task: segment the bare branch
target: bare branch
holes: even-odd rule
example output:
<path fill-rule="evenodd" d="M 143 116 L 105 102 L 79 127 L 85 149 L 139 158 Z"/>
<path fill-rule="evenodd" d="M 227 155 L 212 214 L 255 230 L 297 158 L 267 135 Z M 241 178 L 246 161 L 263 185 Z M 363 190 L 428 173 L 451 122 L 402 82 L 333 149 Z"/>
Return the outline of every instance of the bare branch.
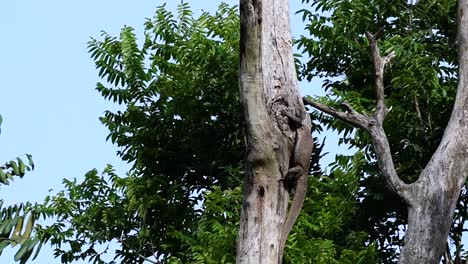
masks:
<path fill-rule="evenodd" d="M 390 190 L 399 195 L 404 199 L 409 202 L 409 198 L 407 195 L 407 186 L 398 176 L 395 170 L 388 140 L 383 129 L 382 125 L 377 123 L 375 119 L 367 116 L 356 111 L 347 103 L 342 103 L 342 105 L 346 110 L 346 112 L 339 111 L 334 108 L 306 98 L 302 98 L 305 105 L 309 105 L 321 111 L 337 118 L 356 127 L 364 129 L 371 135 L 379 166 L 387 186 Z"/>
<path fill-rule="evenodd" d="M 444 263 L 448 264 L 452 264 L 453 262 L 451 255 L 449 244 L 447 241 L 445 250 L 444 252 L 444 256 L 443 254 L 445 262 Z"/>
<path fill-rule="evenodd" d="M 383 57 L 381 56 L 379 46 L 378 48 L 376 37 L 370 33 L 366 31 L 366 35 L 369 41 L 371 49 L 374 64 L 375 74 L 376 101 L 376 110 L 375 114 L 376 120 L 379 124 L 382 124 L 386 114 L 388 113 L 388 109 L 385 107 L 384 98 L 384 70 L 385 66 L 391 59 L 395 57 L 395 53 L 393 51 L 387 55 Z"/>
<path fill-rule="evenodd" d="M 408 204 L 411 204 L 411 197 L 408 192 L 408 185 L 401 180 L 398 175 L 395 169 L 388 140 L 388 139 L 383 128 L 379 123 L 374 126 L 370 127 L 368 131 L 373 141 L 374 149 L 380 170 L 383 176 L 385 182 L 388 188 L 396 194 L 403 198 Z"/>
<path fill-rule="evenodd" d="M 304 104 L 309 105 L 321 111 L 339 119 L 353 126 L 362 128 L 368 131 L 368 127 L 374 124 L 375 121 L 364 115 L 355 111 L 347 102 L 341 104 L 346 108 L 346 112 L 339 111 L 334 108 L 315 101 L 310 100 L 304 97 L 303 100 Z"/>
<path fill-rule="evenodd" d="M 375 76 L 376 102 L 376 109 L 373 116 L 374 116 L 376 122 L 375 126 L 370 127 L 368 130 L 372 138 L 375 151 L 379 166 L 388 187 L 395 193 L 399 195 L 408 202 L 410 198 L 405 190 L 407 186 L 398 176 L 395 169 L 388 140 L 383 127 L 383 122 L 386 115 L 390 110 L 385 106 L 384 81 L 384 72 L 385 66 L 391 59 L 395 57 L 395 53 L 392 52 L 382 58 L 377 42 L 376 36 L 366 31 L 366 35 L 369 41 L 374 64 Z"/>
<path fill-rule="evenodd" d="M 389 54 L 383 57 L 383 62 L 384 66 L 390 62 L 396 55 L 394 51 L 391 51 Z"/>
<path fill-rule="evenodd" d="M 414 98 L 415 109 L 417 114 L 417 115 L 421 122 L 422 123 L 424 123 L 424 121 L 423 121 L 419 105 L 419 102 L 416 95 L 415 94 L 413 98 Z"/>

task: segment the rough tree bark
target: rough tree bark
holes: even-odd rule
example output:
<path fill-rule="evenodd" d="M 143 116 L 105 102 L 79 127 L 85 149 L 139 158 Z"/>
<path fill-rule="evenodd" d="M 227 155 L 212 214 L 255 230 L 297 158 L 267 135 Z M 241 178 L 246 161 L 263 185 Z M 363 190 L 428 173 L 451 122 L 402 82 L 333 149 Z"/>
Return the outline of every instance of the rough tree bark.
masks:
<path fill-rule="evenodd" d="M 293 151 L 296 138 L 295 130 L 285 113 L 294 115 L 301 120 L 303 125 L 310 129 L 310 119 L 304 108 L 299 92 L 292 52 L 292 40 L 289 21 L 289 5 L 288 0 L 240 0 L 241 26 L 240 71 L 240 90 L 246 146 L 245 163 L 244 198 L 241 214 L 239 234 L 237 240 L 237 263 L 250 263 L 254 264 L 265 263 L 271 264 L 280 262 L 279 249 L 281 234 L 287 211 L 289 195 L 281 178 L 285 177 L 290 165 L 290 159 Z"/>
<path fill-rule="evenodd" d="M 304 99 L 305 103 L 333 116 L 367 131 L 372 139 L 380 170 L 389 189 L 398 195 L 406 202 L 408 211 L 408 226 L 405 234 L 404 245 L 400 255 L 399 264 L 439 263 L 444 251 L 458 196 L 468 174 L 468 17 L 468 0 L 458 0 L 458 28 L 459 80 L 454 107 L 449 121 L 440 144 L 416 182 L 407 184 L 400 180 L 395 170 L 388 141 L 383 126 L 384 119 L 389 110 L 385 105 L 384 98 L 383 76 L 385 64 L 395 55 L 381 56 L 375 37 L 369 33 L 367 34 L 370 44 L 374 61 L 376 85 L 376 109 L 371 117 L 357 112 L 344 102 L 343 106 L 346 111 L 343 112 L 311 100 Z"/>

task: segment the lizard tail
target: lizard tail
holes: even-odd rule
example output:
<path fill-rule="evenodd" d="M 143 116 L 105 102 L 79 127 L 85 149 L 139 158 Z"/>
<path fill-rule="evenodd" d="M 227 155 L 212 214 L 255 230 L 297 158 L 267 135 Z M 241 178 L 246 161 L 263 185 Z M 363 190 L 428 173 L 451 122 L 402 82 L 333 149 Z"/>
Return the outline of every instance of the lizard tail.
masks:
<path fill-rule="evenodd" d="M 279 256 L 278 254 L 279 260 L 278 264 L 281 264 L 283 259 L 283 255 L 286 242 L 289 234 L 293 226 L 297 219 L 302 206 L 305 199 L 307 188 L 307 175 L 303 175 L 298 178 L 295 190 L 295 194 L 282 230 L 280 239 Z"/>

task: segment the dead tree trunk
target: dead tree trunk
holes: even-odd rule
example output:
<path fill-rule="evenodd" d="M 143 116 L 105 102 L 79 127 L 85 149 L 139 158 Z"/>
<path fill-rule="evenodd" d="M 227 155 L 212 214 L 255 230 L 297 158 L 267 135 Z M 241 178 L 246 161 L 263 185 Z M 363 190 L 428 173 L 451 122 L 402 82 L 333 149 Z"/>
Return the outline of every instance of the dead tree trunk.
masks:
<path fill-rule="evenodd" d="M 383 73 L 385 65 L 394 55 L 381 56 L 376 40 L 372 34 L 367 34 L 371 47 L 376 75 L 376 109 L 372 117 L 356 112 L 349 104 L 343 103 L 346 112 L 342 112 L 310 100 L 305 100 L 307 104 L 355 126 L 365 130 L 371 135 L 379 166 L 386 184 L 390 190 L 397 194 L 406 202 L 408 210 L 408 226 L 405 235 L 404 246 L 400 255 L 399 264 L 439 263 L 445 248 L 446 242 L 458 196 L 468 174 L 468 17 L 468 0 L 458 0 L 458 24 L 459 80 L 456 98 L 452 114 L 440 144 L 438 148 L 416 182 L 409 184 L 402 182 L 395 171 L 387 138 L 383 126 L 384 119 L 389 110 L 385 105 L 384 100 Z"/>
<path fill-rule="evenodd" d="M 237 263 L 270 264 L 280 261 L 279 257 L 281 236 L 287 210 L 289 195 L 282 180 L 287 174 L 290 167 L 291 159 L 297 137 L 297 127 L 292 126 L 290 118 L 296 117 L 310 132 L 310 119 L 304 108 L 299 92 L 292 52 L 292 40 L 290 30 L 288 0 L 240 0 L 241 24 L 240 73 L 240 90 L 246 146 L 245 163 L 244 198 L 241 214 L 239 234 L 237 240 Z"/>

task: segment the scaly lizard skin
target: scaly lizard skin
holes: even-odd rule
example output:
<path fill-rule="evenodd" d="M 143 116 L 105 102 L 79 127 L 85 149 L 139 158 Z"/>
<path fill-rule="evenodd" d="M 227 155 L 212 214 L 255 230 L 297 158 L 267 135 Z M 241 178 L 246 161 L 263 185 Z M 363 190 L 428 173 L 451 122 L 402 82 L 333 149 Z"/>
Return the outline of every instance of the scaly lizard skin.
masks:
<path fill-rule="evenodd" d="M 295 194 L 282 230 L 279 251 L 279 263 L 282 263 L 284 249 L 287 238 L 298 216 L 305 198 L 307 189 L 307 176 L 310 164 L 310 157 L 313 150 L 313 140 L 310 128 L 303 125 L 301 119 L 289 113 L 285 113 L 289 120 L 294 123 L 297 128 L 296 131 L 296 140 L 294 149 L 292 166 L 288 171 L 284 179 L 286 183 L 295 183 Z"/>

